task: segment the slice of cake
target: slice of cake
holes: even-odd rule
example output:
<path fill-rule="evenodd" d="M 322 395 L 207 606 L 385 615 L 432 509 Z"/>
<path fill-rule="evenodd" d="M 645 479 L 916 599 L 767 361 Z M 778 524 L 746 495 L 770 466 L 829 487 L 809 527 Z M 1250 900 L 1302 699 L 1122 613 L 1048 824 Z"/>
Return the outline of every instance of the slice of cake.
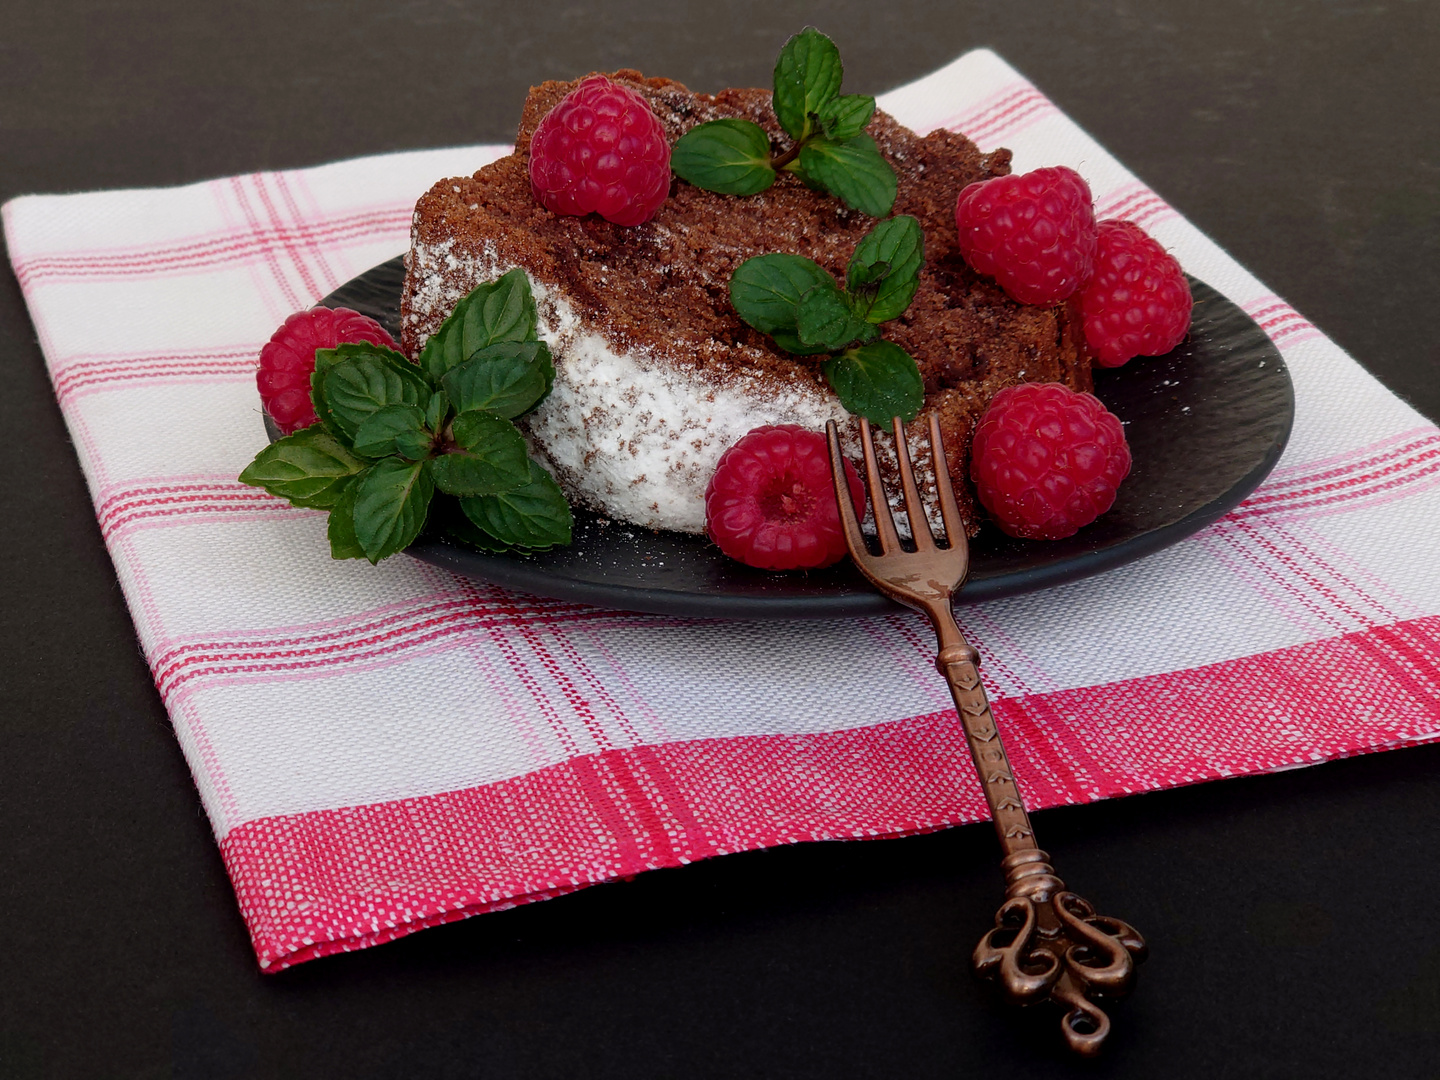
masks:
<path fill-rule="evenodd" d="M 402 306 L 402 347 L 412 358 L 469 290 L 518 266 L 529 275 L 539 314 L 539 334 L 555 355 L 555 390 L 521 425 L 572 501 L 612 517 L 655 528 L 703 533 L 705 487 L 722 452 L 756 426 L 793 422 L 819 431 L 833 417 L 853 436 L 854 424 L 819 374 L 821 357 L 792 357 L 739 319 L 727 292 L 733 270 L 751 256 L 780 251 L 807 256 L 843 279 L 849 255 L 875 221 L 784 172 L 769 190 L 750 198 L 715 194 L 676 179 L 657 216 L 628 228 L 598 218 L 559 216 L 543 208 L 532 197 L 527 166 L 528 141 L 539 122 L 577 83 L 548 82 L 530 91 L 513 153 L 469 177 L 441 180 L 416 205 Z M 931 412 L 938 413 L 960 504 L 973 533 L 978 516 L 967 475 L 972 428 L 995 392 L 1020 381 L 1057 381 L 1079 390 L 1091 389 L 1090 365 L 1077 318 L 1063 305 L 1048 309 L 1021 305 L 965 264 L 956 246 L 954 216 L 958 194 L 967 184 L 1009 172 L 1009 151 L 982 154 L 965 136 L 940 130 L 921 138 L 878 111 L 867 129 L 898 175 L 894 213 L 916 216 L 925 232 L 925 259 L 916 296 L 903 316 L 883 326 L 884 335 L 916 358 L 926 389 L 925 409 L 912 426 L 912 449 Z M 645 97 L 672 142 L 694 125 L 726 116 L 749 119 L 781 138 L 766 90 L 729 90 L 713 96 L 693 93 L 679 83 L 624 70 L 609 76 Z"/>

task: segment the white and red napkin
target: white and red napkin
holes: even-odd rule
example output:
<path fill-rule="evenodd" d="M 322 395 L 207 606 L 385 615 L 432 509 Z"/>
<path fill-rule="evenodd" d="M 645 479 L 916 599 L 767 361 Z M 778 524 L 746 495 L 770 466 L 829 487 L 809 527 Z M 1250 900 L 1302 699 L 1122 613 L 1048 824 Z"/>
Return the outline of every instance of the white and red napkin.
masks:
<path fill-rule="evenodd" d="M 285 316 L 405 248 L 413 201 L 439 177 L 470 173 L 506 150 L 488 146 L 403 154 L 166 189 L 18 198 L 3 208 L 6 239 L 140 639 L 222 849 L 261 966 L 268 970 L 656 867 L 796 840 L 895 835 L 984 818 L 985 806 L 923 622 L 910 614 L 799 625 L 694 621 L 600 610 L 503 591 L 397 556 L 378 567 L 329 559 L 323 514 L 297 510 L 235 479 L 265 440 L 252 370 L 259 348 Z M 1030 806 L 1080 802 L 1405 745 L 1440 735 L 1440 559 L 1440 434 L 1156 196 L 992 52 L 975 51 L 879 103 L 920 132 L 943 125 L 1015 151 L 1016 170 L 1063 162 L 1083 171 L 1103 217 L 1130 217 L 1261 324 L 1282 350 L 1297 388 L 1295 433 L 1277 470 L 1242 507 L 1201 534 L 1133 565 L 1049 591 L 962 609 Z"/>

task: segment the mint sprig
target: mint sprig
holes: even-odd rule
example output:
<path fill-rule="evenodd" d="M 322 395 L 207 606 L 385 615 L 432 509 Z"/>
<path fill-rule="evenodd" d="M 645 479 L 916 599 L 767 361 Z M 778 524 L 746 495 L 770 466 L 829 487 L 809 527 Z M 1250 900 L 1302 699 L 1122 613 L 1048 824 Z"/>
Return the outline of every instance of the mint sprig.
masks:
<path fill-rule="evenodd" d="M 519 487 L 501 494 L 462 499 L 461 507 L 468 520 L 487 534 L 505 543 L 535 549 L 568 544 L 571 539 L 572 521 L 568 505 L 558 485 L 546 470 L 531 461 L 529 481 Z"/>
<path fill-rule="evenodd" d="M 446 534 L 488 551 L 536 551 L 570 543 L 573 528 L 570 508 L 554 479 L 528 456 L 527 447 L 513 420 L 535 408 L 551 391 L 555 373 L 548 347 L 536 337 L 536 311 L 527 276 L 517 269 L 470 292 L 427 343 L 416 365 L 389 349 L 367 343 L 343 344 L 332 350 L 317 350 L 310 395 L 320 422 L 266 446 L 238 478 L 301 507 L 329 510 L 328 537 L 334 559 L 365 558 L 375 563 L 411 545 L 433 517 Z"/>
<path fill-rule="evenodd" d="M 515 268 L 493 282 L 479 285 L 461 301 L 435 334 L 428 339 L 419 358 L 419 366 L 435 381 L 441 380 L 449 370 L 475 357 L 482 350 L 501 342 L 536 342 L 537 309 L 524 270 Z"/>
<path fill-rule="evenodd" d="M 874 113 L 875 98 L 861 95 L 839 95 L 844 70 L 834 41 L 810 26 L 786 42 L 774 68 L 772 106 L 778 122 L 793 141 L 787 148 L 774 152 L 767 131 L 749 120 L 727 118 L 700 124 L 685 133 L 672 148 L 671 166 L 676 175 L 694 186 L 724 194 L 753 195 L 770 188 L 781 170 L 792 172 L 808 185 L 838 197 L 851 208 L 878 218 L 890 213 L 897 193 L 896 173 L 864 130 Z"/>
<path fill-rule="evenodd" d="M 368 467 L 346 445 L 321 426 L 317 425 L 302 430 L 263 449 L 239 477 L 240 482 L 261 487 L 299 507 L 330 510 L 337 503 L 354 477 Z"/>
<path fill-rule="evenodd" d="M 900 416 L 907 424 L 915 418 L 924 402 L 923 382 L 914 359 L 899 346 L 884 340 L 877 340 L 868 344 L 852 346 L 822 364 L 822 371 L 847 411 L 864 417 L 878 425 L 888 424 L 893 417 Z"/>
<path fill-rule="evenodd" d="M 737 313 L 750 326 L 770 336 L 779 348 L 797 355 L 832 354 L 820 368 L 845 409 L 881 425 L 898 415 L 907 422 L 915 418 L 924 402 L 923 383 L 914 359 L 896 344 L 879 339 L 878 325 L 902 315 L 915 295 L 924 258 L 924 237 L 918 219 L 903 215 L 880 222 L 862 238 L 851 256 L 843 289 L 826 269 L 806 257 L 780 253 L 751 257 L 734 270 L 730 284 L 730 296 Z"/>

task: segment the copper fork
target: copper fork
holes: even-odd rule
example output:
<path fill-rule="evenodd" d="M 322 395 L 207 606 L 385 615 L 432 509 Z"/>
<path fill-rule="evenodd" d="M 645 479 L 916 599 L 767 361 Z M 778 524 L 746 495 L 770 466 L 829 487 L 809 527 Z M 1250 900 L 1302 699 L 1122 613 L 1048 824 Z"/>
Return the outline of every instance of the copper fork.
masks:
<path fill-rule="evenodd" d="M 914 477 L 901 419 L 894 419 L 895 453 L 914 550 L 902 546 L 880 476 L 869 423 L 860 419 L 867 488 L 876 523 L 880 554 L 871 554 L 849 498 L 836 423 L 826 424 L 837 501 L 850 555 L 864 576 L 887 596 L 928 616 L 936 632 L 939 648 L 936 665 L 947 679 L 1004 853 L 1007 899 L 973 953 L 974 968 L 981 976 L 997 979 L 1004 997 L 1013 1004 L 1026 1005 L 1048 1000 L 1065 1008 L 1061 1029 L 1069 1048 L 1083 1056 L 1097 1055 L 1110 1030 L 1109 1017 L 1091 998 L 1122 996 L 1133 983 L 1135 966 L 1148 952 L 1143 938 L 1125 922 L 1097 914 L 1088 902 L 1066 889 L 1036 841 L 980 678 L 978 653 L 964 638 L 952 612 L 952 600 L 968 574 L 968 541 L 949 476 L 937 417 L 930 415 L 930 445 L 946 546 L 937 545 Z"/>

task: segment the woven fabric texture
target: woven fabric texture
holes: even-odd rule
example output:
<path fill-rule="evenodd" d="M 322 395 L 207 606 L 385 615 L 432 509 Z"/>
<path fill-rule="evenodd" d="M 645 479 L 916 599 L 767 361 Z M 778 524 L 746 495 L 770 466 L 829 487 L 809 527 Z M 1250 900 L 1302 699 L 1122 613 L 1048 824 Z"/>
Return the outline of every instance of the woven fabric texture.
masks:
<path fill-rule="evenodd" d="M 4 206 L 5 237 L 140 640 L 220 844 L 262 968 L 270 969 L 637 872 L 745 849 L 804 840 L 894 835 L 983 819 L 986 811 L 924 624 L 909 615 L 799 624 L 692 621 L 603 610 L 506 592 L 398 556 L 377 567 L 328 559 L 324 515 L 295 509 L 235 479 L 264 441 L 253 374 L 258 349 L 284 317 L 406 248 L 413 201 L 439 177 L 470 173 L 507 149 L 493 146 L 398 154 L 297 171 L 233 177 L 176 189 L 23 197 Z M 1282 350 L 1297 389 L 1295 432 L 1278 469 L 1239 509 L 1195 537 L 1122 569 L 1049 591 L 961 609 L 1031 808 L 1092 800 L 1412 744 L 1440 734 L 1440 570 L 1433 537 L 1440 522 L 1440 434 L 1127 171 L 996 55 L 979 50 L 879 102 L 919 132 L 945 126 L 1015 152 L 1015 169 L 1068 163 L 1090 180 L 1100 216 L 1136 220 L 1197 275 L 1247 310 Z"/>

